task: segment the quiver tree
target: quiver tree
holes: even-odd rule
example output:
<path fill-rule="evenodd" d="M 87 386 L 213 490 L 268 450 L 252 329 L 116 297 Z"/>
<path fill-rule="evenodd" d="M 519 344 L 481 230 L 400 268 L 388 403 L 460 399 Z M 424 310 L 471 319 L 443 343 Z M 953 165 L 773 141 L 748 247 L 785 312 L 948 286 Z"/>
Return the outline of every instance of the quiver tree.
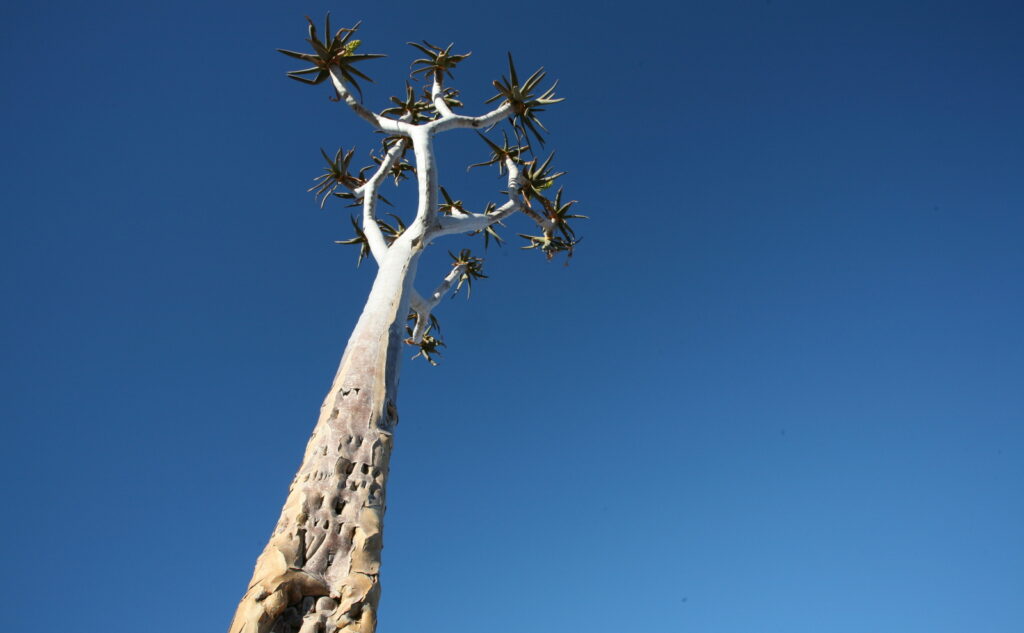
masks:
<path fill-rule="evenodd" d="M 495 82 L 494 110 L 475 117 L 455 113 L 462 105 L 455 90 L 444 83 L 468 56 L 424 42 L 410 44 L 423 56 L 413 61 L 411 79 L 426 85 L 406 84 L 404 93 L 378 114 L 363 105 L 359 81 L 372 81 L 357 65 L 381 55 L 360 53 L 355 27 L 331 30 L 329 18 L 322 39 L 310 20 L 308 42 L 313 52 L 280 51 L 310 65 L 287 75 L 305 84 L 331 84 L 334 96 L 386 138 L 367 167 L 353 167 L 354 149 L 322 152 L 327 165 L 311 189 L 322 205 L 336 197 L 362 209 L 361 220 L 351 219 L 356 236 L 339 242 L 359 247 L 359 260 L 372 259 L 379 267 L 368 298 L 349 340 L 273 534 L 258 559 L 251 582 L 236 611 L 229 633 L 372 633 L 376 627 L 385 491 L 394 431 L 398 420 L 396 402 L 399 362 L 406 344 L 433 364 L 441 343 L 434 310 L 445 295 L 464 289 L 468 295 L 474 281 L 484 278 L 483 259 L 464 248 L 451 253 L 451 265 L 432 292 L 421 294 L 414 287 L 420 255 L 433 241 L 445 236 L 483 235 L 485 248 L 491 240 L 501 241 L 494 227 L 519 212 L 537 225 L 535 230 L 522 234 L 527 248 L 541 250 L 549 259 L 561 251 L 570 256 L 577 240 L 569 221 L 575 218 L 560 188 L 552 195 L 554 181 L 564 174 L 551 168 L 551 157 L 539 161 L 532 146 L 544 142 L 538 113 L 557 101 L 553 86 L 541 92 L 542 68 L 521 82 L 509 54 L 508 75 Z M 434 136 L 457 128 L 486 132 L 506 121 L 510 130 L 498 141 L 482 136 L 489 158 L 476 166 L 495 166 L 506 179 L 505 200 L 474 213 L 440 187 L 433 145 Z M 379 215 L 380 187 L 389 179 L 396 184 L 415 181 L 418 195 L 415 214 L 407 223 L 397 214 Z"/>

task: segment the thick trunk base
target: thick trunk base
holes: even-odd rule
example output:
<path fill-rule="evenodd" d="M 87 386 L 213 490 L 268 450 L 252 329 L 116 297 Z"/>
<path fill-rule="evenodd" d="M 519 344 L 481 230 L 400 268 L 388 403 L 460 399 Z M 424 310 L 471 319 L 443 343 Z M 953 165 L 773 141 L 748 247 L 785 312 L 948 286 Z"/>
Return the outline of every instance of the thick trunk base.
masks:
<path fill-rule="evenodd" d="M 325 404 L 329 411 L 317 426 L 309 442 L 303 464 L 295 478 L 274 534 L 258 560 L 250 587 L 240 604 L 230 633 L 323 633 L 332 632 L 373 633 L 380 590 L 378 578 L 382 545 L 381 530 L 385 506 L 385 488 L 392 445 L 392 432 L 345 414 L 364 411 L 362 389 L 338 387 L 336 383 Z M 394 417 L 394 407 L 385 405 Z"/>
<path fill-rule="evenodd" d="M 407 270 L 416 258 L 411 251 L 403 259 L 382 268 L 363 313 L 348 344 L 337 375 L 321 409 L 319 420 L 307 445 L 303 463 L 295 477 L 273 535 L 258 560 L 252 580 L 236 612 L 228 633 L 373 633 L 376 627 L 385 491 L 397 412 L 394 400 L 397 388 L 397 369 L 407 307 L 404 299 Z"/>

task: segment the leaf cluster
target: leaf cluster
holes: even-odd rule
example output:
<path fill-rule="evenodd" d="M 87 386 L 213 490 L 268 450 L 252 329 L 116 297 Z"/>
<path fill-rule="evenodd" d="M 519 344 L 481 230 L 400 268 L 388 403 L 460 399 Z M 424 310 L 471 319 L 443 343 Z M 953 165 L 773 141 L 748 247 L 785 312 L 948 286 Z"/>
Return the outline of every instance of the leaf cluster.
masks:
<path fill-rule="evenodd" d="M 470 169 L 477 166 L 498 165 L 501 175 L 506 171 L 506 159 L 520 164 L 520 190 L 528 212 L 540 221 L 546 218 L 550 223 L 551 228 L 545 230 L 543 235 L 537 236 L 518 234 L 529 242 L 525 249 L 539 249 L 550 259 L 559 252 L 571 253 L 578 240 L 568 220 L 588 218 L 571 212 L 571 208 L 577 201 L 562 202 L 563 190 L 560 186 L 553 200 L 546 197 L 556 180 L 568 172 L 556 171 L 552 166 L 554 151 L 542 163 L 538 157 L 523 162 L 523 153 L 528 150 L 528 146 L 510 145 L 508 137 L 504 134 L 503 143 L 500 147 L 482 134 L 478 134 L 491 150 L 490 160 L 470 165 Z M 485 230 L 485 249 L 488 245 L 490 237 L 494 237 L 500 246 L 502 240 L 491 226 Z M 442 190 L 448 204 L 441 208 L 462 208 L 460 200 L 453 205 L 446 192 Z M 494 209 L 493 204 L 488 206 L 488 212 Z M 556 230 L 561 236 L 554 236 Z"/>
<path fill-rule="evenodd" d="M 563 203 L 562 198 L 563 190 L 560 186 L 553 201 L 543 198 L 542 202 L 545 208 L 547 217 L 551 222 L 554 228 L 560 232 L 565 240 L 574 244 L 578 241 L 574 231 L 567 221 L 571 219 L 589 219 L 587 216 L 570 213 L 571 207 L 578 202 L 574 200 Z"/>
<path fill-rule="evenodd" d="M 520 157 L 527 148 L 520 145 L 510 145 L 507 134 L 503 132 L 503 143 L 500 147 L 482 134 L 477 132 L 481 139 L 487 144 L 491 151 L 491 156 L 487 161 L 470 165 L 467 169 L 468 171 L 475 167 L 493 165 L 498 165 L 499 175 L 504 175 L 506 171 L 506 160 L 510 159 L 514 162 L 519 162 Z"/>
<path fill-rule="evenodd" d="M 419 343 L 415 342 L 412 337 L 413 333 L 413 328 L 409 325 L 405 326 L 408 337 L 405 339 L 405 343 L 419 348 L 417 352 L 412 358 L 422 357 L 433 366 L 437 366 L 437 361 L 433 358 L 440 355 L 439 347 L 445 347 L 446 345 L 440 337 L 440 326 L 435 316 L 431 315 Z M 408 320 L 415 324 L 418 317 L 416 311 L 411 311 L 408 316 Z"/>
<path fill-rule="evenodd" d="M 523 185 L 522 192 L 530 209 L 536 212 L 535 204 L 539 204 L 543 212 L 543 216 L 551 223 L 551 228 L 545 230 L 541 236 L 518 234 L 529 241 L 525 249 L 539 249 L 550 260 L 557 252 L 565 252 L 571 257 L 574 247 L 579 241 L 568 221 L 574 219 L 587 219 L 587 216 L 571 213 L 571 207 L 578 202 L 574 200 L 562 203 L 563 188 L 559 187 L 553 201 L 544 195 L 565 172 L 557 172 L 550 166 L 555 153 L 552 153 L 542 164 L 536 158 L 527 163 L 522 175 Z M 558 231 L 561 235 L 555 236 L 553 231 Z"/>
<path fill-rule="evenodd" d="M 483 258 L 474 257 L 469 249 L 462 249 L 457 256 L 450 251 L 448 252 L 453 261 L 452 267 L 461 267 L 462 271 L 457 281 L 455 292 L 452 294 L 458 294 L 464 284 L 467 286 L 467 299 L 471 294 L 473 279 L 487 278 L 487 275 L 483 273 Z"/>
<path fill-rule="evenodd" d="M 444 202 L 438 205 L 438 209 L 442 214 L 451 215 L 457 212 L 465 214 L 466 210 L 461 200 L 454 200 L 443 186 L 439 187 L 439 188 L 443 198 L 444 198 Z"/>
<path fill-rule="evenodd" d="M 411 85 L 406 81 L 405 99 L 394 96 L 390 96 L 390 101 L 395 105 L 381 111 L 381 115 L 389 115 L 399 118 L 404 118 L 413 123 L 417 123 L 422 122 L 425 118 L 424 113 L 431 110 L 432 107 L 429 101 L 419 98 Z"/>
<path fill-rule="evenodd" d="M 499 248 L 504 241 L 495 229 L 495 225 L 505 226 L 499 221 L 489 225 L 480 231 L 475 231 L 469 234 L 472 235 L 483 234 L 484 238 L 484 245 L 485 251 L 489 246 L 490 240 L 493 238 Z M 496 204 L 490 201 L 485 208 L 484 215 L 493 213 L 496 209 Z"/>
<path fill-rule="evenodd" d="M 459 63 L 469 57 L 473 53 L 469 52 L 462 54 L 452 54 L 454 43 L 450 43 L 446 48 L 441 48 L 422 39 L 422 44 L 408 41 L 408 44 L 423 53 L 425 57 L 414 60 L 411 65 L 416 68 L 411 72 L 412 76 L 419 74 L 428 75 L 440 83 L 446 73 L 449 78 L 453 78 L 451 71 Z"/>
<path fill-rule="evenodd" d="M 351 245 L 358 245 L 360 248 L 357 261 L 357 267 L 359 267 L 363 258 L 368 256 L 372 253 L 365 233 L 356 220 L 354 216 L 350 216 L 350 220 L 354 230 L 355 236 L 346 240 L 336 240 L 334 244 Z"/>
<path fill-rule="evenodd" d="M 522 192 L 527 200 L 535 199 L 544 200 L 543 192 L 553 186 L 555 180 L 568 172 L 555 172 L 551 165 L 554 155 L 553 151 L 542 164 L 537 157 L 523 164 L 525 168 L 521 171 L 522 185 Z"/>
<path fill-rule="evenodd" d="M 528 143 L 530 133 L 543 147 L 544 139 L 537 129 L 547 130 L 540 121 L 537 114 L 544 111 L 545 106 L 563 101 L 565 98 L 554 98 L 557 81 L 549 88 L 538 95 L 538 86 L 547 74 L 541 67 L 522 83 L 519 78 L 510 52 L 508 54 L 509 75 L 491 83 L 499 92 L 485 102 L 491 103 L 502 99 L 510 104 L 514 114 L 510 121 L 518 138 L 526 138 Z"/>
<path fill-rule="evenodd" d="M 551 228 L 544 231 L 542 235 L 538 236 L 518 234 L 528 240 L 528 245 L 521 248 L 528 249 L 537 249 L 544 253 L 549 261 L 554 255 L 560 252 L 567 252 L 568 258 L 572 256 L 574 248 L 580 242 L 568 221 L 572 219 L 588 219 L 587 216 L 571 213 L 571 208 L 577 201 L 562 202 L 563 190 L 560 186 L 553 201 L 540 196 L 539 199 L 544 208 L 545 216 L 551 224 Z M 561 235 L 555 235 L 556 230 Z"/>
<path fill-rule="evenodd" d="M 440 115 L 436 110 L 428 88 L 424 87 L 418 96 L 410 84 L 406 81 L 405 99 L 393 96 L 389 99 L 394 105 L 381 111 L 382 116 L 392 116 L 416 124 L 439 117 Z M 464 104 L 458 98 L 460 92 L 451 88 L 444 88 L 441 93 L 441 97 L 450 109 L 461 108 Z"/>
<path fill-rule="evenodd" d="M 397 187 L 402 180 L 408 179 L 409 174 L 416 174 L 416 167 L 406 159 L 406 154 L 408 150 L 407 145 L 399 157 L 394 163 L 388 173 L 392 178 Z M 383 164 L 385 156 L 390 149 L 389 142 L 400 142 L 400 140 L 392 136 L 385 140 L 382 155 L 372 154 L 371 159 L 377 167 Z M 368 166 L 361 170 L 361 175 L 372 167 Z"/>
<path fill-rule="evenodd" d="M 550 260 L 559 252 L 566 252 L 569 257 L 571 257 L 578 240 L 566 239 L 560 236 L 551 235 L 545 234 L 538 236 L 523 234 L 518 235 L 528 240 L 529 244 L 522 249 L 537 249 L 544 253 L 547 259 Z"/>
<path fill-rule="evenodd" d="M 350 166 L 355 150 L 351 148 L 347 153 L 340 147 L 332 159 L 321 147 L 320 152 L 327 164 L 324 173 L 314 179 L 315 185 L 309 189 L 320 202 L 320 207 L 323 208 L 327 199 L 332 195 L 342 198 L 355 199 L 354 190 L 366 182 L 361 173 L 357 175 L 350 174 Z M 340 187 L 348 190 L 340 193 L 336 192 Z"/>
<path fill-rule="evenodd" d="M 313 54 L 303 53 L 282 49 L 276 49 L 287 56 L 308 62 L 313 67 L 287 72 L 288 77 L 304 83 L 314 85 L 326 81 L 330 76 L 331 67 L 337 68 L 344 79 L 362 95 L 361 89 L 356 78 L 363 79 L 372 83 L 372 79 L 356 68 L 354 64 L 365 60 L 384 57 L 380 54 L 365 54 L 355 53 L 362 41 L 351 39 L 360 26 L 361 22 L 350 28 L 340 28 L 331 35 L 330 13 L 325 16 L 325 30 L 322 40 L 318 35 L 316 27 L 312 20 L 307 16 L 309 38 L 305 39 L 313 49 Z M 306 77 L 313 74 L 312 78 Z"/>
<path fill-rule="evenodd" d="M 357 267 L 361 266 L 361 261 L 372 253 L 365 233 L 354 216 L 349 216 L 355 236 L 346 240 L 335 240 L 334 244 L 349 245 L 356 245 L 360 247 L 357 262 Z M 392 244 L 407 228 L 401 218 L 393 214 L 387 213 L 395 222 L 394 226 L 381 218 L 376 218 L 376 222 L 387 245 Z"/>

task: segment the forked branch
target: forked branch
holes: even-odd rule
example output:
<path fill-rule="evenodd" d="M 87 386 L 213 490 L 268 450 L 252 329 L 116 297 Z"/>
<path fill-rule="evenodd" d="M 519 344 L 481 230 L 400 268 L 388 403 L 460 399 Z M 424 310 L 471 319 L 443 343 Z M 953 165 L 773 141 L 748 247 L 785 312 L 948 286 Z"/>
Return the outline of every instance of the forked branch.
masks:
<path fill-rule="evenodd" d="M 502 243 L 493 226 L 521 211 L 539 227 L 540 235 L 519 234 L 528 241 L 526 248 L 538 248 L 550 259 L 557 251 L 571 253 L 577 240 L 568 220 L 586 217 L 568 212 L 574 201 L 563 204 L 561 187 L 553 201 L 547 192 L 563 173 L 551 169 L 552 155 L 542 162 L 533 155 L 531 139 L 543 144 L 542 132 L 548 132 L 537 116 L 549 106 L 563 101 L 554 95 L 557 82 L 545 90 L 540 87 L 546 75 L 542 67 L 522 81 L 509 54 L 507 74 L 492 83 L 498 92 L 485 102 L 498 104 L 494 109 L 479 116 L 461 115 L 453 109 L 462 106 L 457 91 L 444 84 L 470 53 L 454 54 L 452 44 L 442 48 L 425 41 L 410 44 L 423 55 L 412 63 L 412 79 L 422 76 L 426 83 L 417 89 L 406 81 L 405 98 L 391 97 L 392 106 L 376 114 L 364 105 L 358 80 L 372 81 L 356 64 L 382 55 L 357 53 L 361 42 L 353 37 L 359 25 L 331 32 L 328 19 L 326 32 L 321 38 L 310 21 L 308 41 L 314 53 L 281 52 L 313 64 L 310 68 L 289 72 L 291 78 L 314 85 L 329 79 L 337 96 L 363 120 L 392 138 L 385 153 L 354 177 L 347 169 L 353 150 L 330 159 L 327 173 L 319 178 L 315 190 L 325 199 L 330 195 L 351 199 L 362 206 L 361 226 L 355 225 L 356 237 L 338 243 L 360 245 L 360 258 L 371 255 L 382 268 L 400 238 L 404 248 L 421 249 L 437 238 L 457 234 L 485 234 L 485 246 L 491 237 Z M 501 147 L 480 134 L 491 150 L 491 159 L 473 166 L 497 165 L 500 174 L 507 172 L 507 200 L 499 206 L 490 203 L 482 213 L 469 212 L 445 193 L 445 204 L 440 206 L 438 164 L 434 149 L 434 136 L 452 129 L 487 131 L 503 121 L 510 123 L 514 143 L 506 136 Z M 424 346 L 434 310 L 443 295 L 480 276 L 479 259 L 462 252 L 437 288 L 424 298 L 416 292 L 410 278 L 408 301 L 416 320 L 408 342 Z M 412 171 L 415 175 L 418 196 L 415 218 L 407 226 L 394 214 L 394 226 L 378 217 L 377 206 L 381 185 L 389 174 L 394 176 L 396 185 Z M 414 164 L 405 163 L 405 153 L 412 148 Z M 338 186 L 346 187 L 346 192 L 333 193 Z"/>

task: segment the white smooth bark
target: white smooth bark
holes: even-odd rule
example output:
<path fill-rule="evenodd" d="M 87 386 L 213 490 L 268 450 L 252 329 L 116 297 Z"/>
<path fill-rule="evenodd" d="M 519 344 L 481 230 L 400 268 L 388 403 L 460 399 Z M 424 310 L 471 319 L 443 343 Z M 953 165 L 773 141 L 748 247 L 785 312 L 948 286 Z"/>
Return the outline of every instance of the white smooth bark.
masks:
<path fill-rule="evenodd" d="M 363 106 L 351 93 L 345 84 L 344 78 L 337 68 L 332 67 L 330 73 L 333 85 L 338 93 L 348 106 L 354 110 L 358 115 L 376 128 L 386 132 L 407 136 L 412 124 L 394 120 L 375 114 Z"/>
<path fill-rule="evenodd" d="M 429 234 L 430 239 L 447 235 L 462 233 L 469 233 L 483 230 L 522 209 L 521 190 L 522 184 L 518 165 L 512 159 L 506 159 L 505 163 L 508 171 L 508 192 L 509 200 L 500 207 L 489 213 L 479 214 L 473 213 L 456 216 L 443 216 L 438 219 L 437 225 Z"/>
<path fill-rule="evenodd" d="M 376 206 L 378 199 L 378 189 L 392 168 L 407 146 L 408 141 L 404 138 L 395 142 L 394 146 L 388 151 L 378 169 L 368 181 L 354 192 L 356 196 L 363 195 L 363 230 L 372 254 L 377 264 L 381 265 L 388 248 L 386 241 L 376 220 Z"/>
<path fill-rule="evenodd" d="M 410 305 L 416 314 L 416 320 L 410 340 L 414 344 L 421 344 L 428 325 L 431 313 L 451 287 L 454 282 L 459 279 L 467 267 L 464 263 L 455 266 L 444 278 L 428 299 L 420 297 Z"/>

